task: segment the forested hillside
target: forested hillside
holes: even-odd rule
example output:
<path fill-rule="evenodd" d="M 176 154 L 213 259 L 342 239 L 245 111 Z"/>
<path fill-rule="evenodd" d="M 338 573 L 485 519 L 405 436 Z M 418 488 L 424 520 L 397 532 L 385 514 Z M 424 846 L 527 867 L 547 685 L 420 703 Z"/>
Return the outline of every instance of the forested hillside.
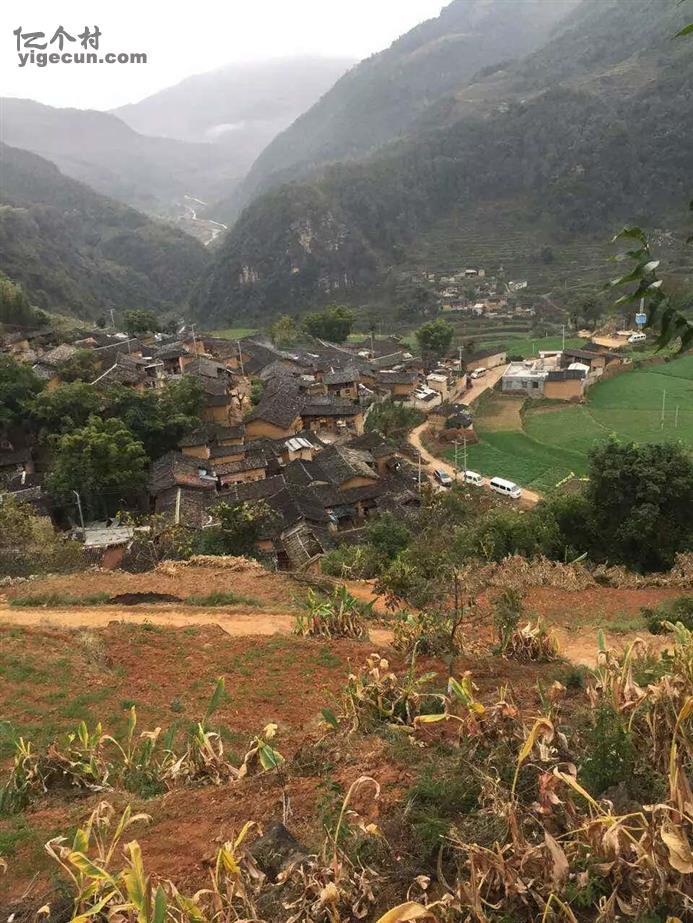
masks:
<path fill-rule="evenodd" d="M 0 270 L 22 285 L 31 301 L 40 307 L 91 318 L 111 307 L 122 309 L 144 307 L 166 310 L 181 306 L 206 263 L 206 253 L 202 245 L 184 233 L 98 194 L 85 185 L 63 176 L 53 164 L 33 154 L 2 144 L 0 148 Z"/>
<path fill-rule="evenodd" d="M 539 46 L 557 21 L 577 4 L 578 0 L 516 0 L 511 4 L 494 0 L 453 0 L 438 17 L 422 23 L 393 43 L 391 47 L 362 62 L 341 78 L 331 90 L 281 134 L 263 151 L 238 191 L 221 205 L 221 212 L 230 218 L 259 191 L 291 179 L 304 176 L 321 164 L 361 157 L 387 142 L 405 135 L 423 111 L 440 97 L 453 91 L 479 70 L 526 54 Z"/>
<path fill-rule="evenodd" d="M 624 221 L 635 220 L 652 226 L 677 213 L 684 219 L 693 159 L 693 50 L 689 42 L 673 42 L 672 35 L 686 20 L 686 10 L 666 0 L 586 0 L 545 48 L 516 65 L 500 69 L 461 88 L 455 96 L 428 113 L 409 140 L 390 145 L 366 161 L 329 166 L 310 183 L 287 185 L 251 203 L 229 235 L 196 299 L 198 310 L 217 312 L 219 317 L 251 316 L 356 292 L 361 284 L 377 285 L 387 265 L 416 263 L 426 237 L 440 223 L 468 222 L 477 207 L 497 207 L 499 218 L 510 214 L 532 235 L 540 226 L 548 239 L 579 240 L 594 234 L 606 237 Z M 484 259 L 494 259 L 492 241 Z M 464 238 L 457 241 L 463 259 Z"/>

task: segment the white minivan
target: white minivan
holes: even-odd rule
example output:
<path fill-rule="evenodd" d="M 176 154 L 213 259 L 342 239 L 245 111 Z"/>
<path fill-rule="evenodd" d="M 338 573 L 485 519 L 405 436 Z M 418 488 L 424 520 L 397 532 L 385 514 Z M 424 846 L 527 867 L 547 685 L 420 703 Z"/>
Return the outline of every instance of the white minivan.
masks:
<path fill-rule="evenodd" d="M 473 370 L 470 375 L 471 379 L 476 380 L 484 376 L 487 370 L 483 367 L 480 367 Z"/>
<path fill-rule="evenodd" d="M 475 486 L 483 486 L 483 479 L 482 475 L 478 473 L 473 471 L 468 470 L 463 473 L 463 479 L 465 483 L 471 484 Z"/>
<path fill-rule="evenodd" d="M 635 332 L 629 336 L 628 341 L 630 343 L 641 343 L 646 341 L 647 335 L 643 332 Z"/>
<path fill-rule="evenodd" d="M 490 488 L 494 491 L 514 499 L 520 498 L 522 494 L 521 488 L 513 482 L 504 479 L 499 477 L 493 477 L 490 481 Z"/>

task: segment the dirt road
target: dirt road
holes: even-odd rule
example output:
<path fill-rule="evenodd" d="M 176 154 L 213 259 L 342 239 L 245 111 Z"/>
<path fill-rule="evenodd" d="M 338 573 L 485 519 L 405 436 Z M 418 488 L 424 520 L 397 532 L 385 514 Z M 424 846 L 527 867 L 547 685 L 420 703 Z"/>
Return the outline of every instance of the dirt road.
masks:
<path fill-rule="evenodd" d="M 428 420 L 409 432 L 408 442 L 421 454 L 423 460 L 426 464 L 444 472 L 454 479 L 458 473 L 453 465 L 442 459 L 433 455 L 423 446 L 421 438 L 428 425 Z M 476 381 L 471 389 L 462 389 L 454 393 L 454 398 L 458 399 L 466 404 L 471 404 L 476 400 L 487 390 L 495 385 L 502 376 L 507 366 L 502 366 L 488 371 L 484 377 Z M 527 506 L 533 506 L 541 499 L 540 494 L 523 487 L 523 494 L 519 504 Z M 484 479 L 483 486 L 489 490 L 489 479 Z M 429 477 L 433 480 L 433 473 L 428 471 Z"/>
<path fill-rule="evenodd" d="M 257 635 L 290 634 L 294 623 L 295 615 L 291 613 L 272 613 L 260 610 L 231 611 L 220 608 L 212 609 L 180 608 L 157 605 L 132 607 L 106 606 L 64 609 L 40 608 L 13 608 L 0 605 L 0 622 L 23 626 L 32 625 L 49 625 L 72 628 L 102 628 L 113 622 L 120 621 L 133 624 L 148 624 L 172 627 L 188 627 L 196 625 L 215 625 L 231 636 L 242 637 Z M 377 645 L 388 645 L 393 634 L 387 629 L 373 628 L 370 632 L 371 640 Z"/>

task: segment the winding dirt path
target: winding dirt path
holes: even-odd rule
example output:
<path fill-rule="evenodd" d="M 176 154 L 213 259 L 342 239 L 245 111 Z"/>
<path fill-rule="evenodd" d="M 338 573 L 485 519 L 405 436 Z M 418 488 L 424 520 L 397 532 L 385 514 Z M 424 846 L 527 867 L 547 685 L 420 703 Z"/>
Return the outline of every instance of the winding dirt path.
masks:
<path fill-rule="evenodd" d="M 428 419 L 409 433 L 408 441 L 420 454 L 424 463 L 444 472 L 454 479 L 460 474 L 453 465 L 429 452 L 422 443 L 422 435 L 428 426 Z M 476 400 L 487 390 L 495 385 L 502 376 L 507 366 L 490 369 L 482 379 L 477 380 L 471 389 L 458 389 L 452 397 L 470 405 Z M 520 504 L 524 506 L 534 506 L 541 498 L 540 494 L 524 487 Z M 485 478 L 482 486 L 490 490 L 489 480 Z M 427 472 L 429 479 L 433 481 L 434 477 L 432 472 Z"/>

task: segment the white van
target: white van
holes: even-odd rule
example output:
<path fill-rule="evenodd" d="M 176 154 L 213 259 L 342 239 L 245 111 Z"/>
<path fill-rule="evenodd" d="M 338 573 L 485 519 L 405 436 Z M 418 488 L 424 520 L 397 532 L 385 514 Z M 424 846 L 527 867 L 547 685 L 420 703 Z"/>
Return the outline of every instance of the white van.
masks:
<path fill-rule="evenodd" d="M 483 478 L 481 474 L 473 471 L 468 470 L 463 473 L 463 479 L 465 483 L 471 484 L 475 486 L 482 486 L 483 482 Z"/>
<path fill-rule="evenodd" d="M 646 341 L 647 337 L 644 332 L 635 332 L 628 337 L 628 342 L 632 344 L 637 343 L 642 343 Z"/>
<path fill-rule="evenodd" d="M 475 369 L 471 373 L 471 379 L 475 380 L 483 377 L 486 373 L 486 368 L 480 367 Z"/>
<path fill-rule="evenodd" d="M 493 477 L 490 481 L 490 488 L 494 491 L 514 499 L 520 498 L 522 494 L 521 488 L 513 482 L 504 479 L 499 477 Z"/>

